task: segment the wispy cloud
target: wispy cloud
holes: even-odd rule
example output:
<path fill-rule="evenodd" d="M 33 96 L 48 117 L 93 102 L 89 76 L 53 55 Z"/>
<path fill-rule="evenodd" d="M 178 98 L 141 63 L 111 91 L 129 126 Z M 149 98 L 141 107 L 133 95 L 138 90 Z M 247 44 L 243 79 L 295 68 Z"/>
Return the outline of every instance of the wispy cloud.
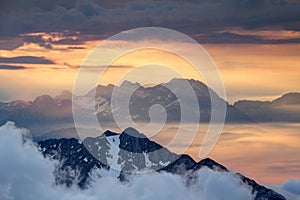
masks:
<path fill-rule="evenodd" d="M 0 63 L 11 63 L 30 64 L 55 64 L 54 62 L 50 60 L 43 57 L 29 56 L 20 56 L 16 57 L 0 57 Z"/>
<path fill-rule="evenodd" d="M 0 65 L 0 70 L 20 70 L 27 69 L 27 67 L 23 66 L 9 65 Z"/>
<path fill-rule="evenodd" d="M 116 65 L 102 66 L 98 66 L 94 65 L 96 66 L 79 65 L 74 65 L 67 63 L 63 63 L 63 65 L 68 67 L 72 69 L 80 69 L 78 68 L 87 69 L 91 69 L 89 70 L 98 69 L 104 68 L 113 69 L 118 69 L 131 68 L 134 66 L 120 65 Z"/>

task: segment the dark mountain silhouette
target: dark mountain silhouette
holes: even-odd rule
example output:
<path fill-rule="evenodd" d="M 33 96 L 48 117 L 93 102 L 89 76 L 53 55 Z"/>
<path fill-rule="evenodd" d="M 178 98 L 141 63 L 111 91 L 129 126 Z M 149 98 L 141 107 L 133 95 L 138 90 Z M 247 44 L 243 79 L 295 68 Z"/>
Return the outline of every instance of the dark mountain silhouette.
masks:
<path fill-rule="evenodd" d="M 128 176 L 132 175 L 137 172 L 160 171 L 188 176 L 191 182 L 196 178 L 197 171 L 204 167 L 227 173 L 231 170 L 209 158 L 204 159 L 199 162 L 194 161 L 190 156 L 185 154 L 179 155 L 171 152 L 162 146 L 150 140 L 133 128 L 127 128 L 120 134 L 109 131 L 107 131 L 100 136 L 95 138 L 87 138 L 82 142 L 77 139 L 52 139 L 38 142 L 39 147 L 43 155 L 60 161 L 55 172 L 57 184 L 63 184 L 69 186 L 76 184 L 83 189 L 88 186 L 92 178 L 90 173 L 95 169 L 103 169 L 115 174 L 122 181 L 126 181 Z M 241 184 L 247 185 L 255 196 L 255 200 L 284 200 L 285 198 L 272 190 L 260 185 L 254 181 L 240 174 L 235 175 L 241 180 Z"/>

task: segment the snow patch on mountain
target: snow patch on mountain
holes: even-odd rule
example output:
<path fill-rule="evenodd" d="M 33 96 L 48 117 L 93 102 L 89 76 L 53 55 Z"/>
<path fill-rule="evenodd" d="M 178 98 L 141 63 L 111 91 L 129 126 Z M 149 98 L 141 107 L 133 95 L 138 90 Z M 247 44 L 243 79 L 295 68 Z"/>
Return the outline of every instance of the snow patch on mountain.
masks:
<path fill-rule="evenodd" d="M 119 135 L 112 135 L 114 136 L 109 136 L 105 138 L 108 140 L 110 148 L 107 155 L 107 162 L 111 168 L 119 170 L 121 169 L 121 165 L 118 162 L 119 157 L 118 156 L 120 149 L 119 147 L 120 143 Z"/>
<path fill-rule="evenodd" d="M 155 164 L 150 161 L 149 159 L 149 155 L 147 153 L 143 152 L 143 153 L 145 160 L 145 166 L 150 169 L 151 167 L 155 165 Z"/>

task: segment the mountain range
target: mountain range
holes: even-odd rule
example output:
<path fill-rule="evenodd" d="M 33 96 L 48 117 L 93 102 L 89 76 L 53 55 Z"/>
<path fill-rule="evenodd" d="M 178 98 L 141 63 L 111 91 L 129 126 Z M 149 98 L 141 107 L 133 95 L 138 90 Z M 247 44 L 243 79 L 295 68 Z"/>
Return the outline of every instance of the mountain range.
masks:
<path fill-rule="evenodd" d="M 184 94 L 188 103 L 190 95 L 184 88 L 180 87 L 187 79 L 173 79 L 167 83 L 163 83 L 150 87 L 144 87 L 137 83 L 132 83 L 128 81 L 123 82 L 119 87 L 111 84 L 106 86 L 100 85 L 85 94 L 81 96 L 76 96 L 77 107 L 83 110 L 93 108 L 96 112 L 99 122 L 114 122 L 111 106 L 111 101 L 113 90 L 126 91 L 130 88 L 137 88 L 130 98 L 129 109 L 131 117 L 135 122 L 150 122 L 149 109 L 154 105 L 158 104 L 165 108 L 167 116 L 167 122 L 179 122 L 181 119 L 181 107 L 186 106 L 193 111 L 195 105 L 182 105 L 181 99 L 176 97 L 174 93 L 169 88 L 175 85 L 178 92 Z M 300 122 L 300 93 L 289 93 L 271 102 L 265 101 L 251 101 L 245 100 L 239 101 L 231 105 L 219 96 L 202 82 L 195 80 L 187 80 L 196 94 L 200 111 L 200 117 L 199 122 L 209 122 L 211 118 L 211 101 L 210 94 L 219 104 L 223 104 L 227 107 L 226 118 L 226 123 L 269 122 Z M 72 92 L 64 91 L 54 98 L 48 95 L 43 95 L 36 98 L 32 101 L 27 101 L 17 100 L 9 102 L 0 102 L 0 125 L 4 124 L 8 121 L 13 121 L 19 126 L 27 128 L 32 132 L 34 136 L 49 133 L 55 131 L 64 132 L 59 127 L 66 129 L 70 132 L 71 129 L 75 130 L 72 109 Z M 56 129 L 51 129 L 47 128 L 47 132 L 43 132 L 38 128 L 44 125 L 53 125 Z M 94 104 L 91 97 L 95 94 L 95 102 Z M 196 119 L 187 119 L 194 122 Z M 70 124 L 67 126 L 62 126 L 65 124 Z M 58 134 L 57 132 L 52 134 Z"/>
<path fill-rule="evenodd" d="M 112 174 L 121 181 L 127 181 L 129 177 L 137 173 L 153 171 L 164 172 L 186 176 L 188 177 L 188 182 L 193 182 L 197 177 L 197 171 L 205 167 L 215 171 L 219 171 L 223 173 L 232 173 L 229 169 L 209 158 L 204 159 L 198 162 L 194 161 L 190 156 L 185 154 L 179 155 L 171 152 L 162 146 L 150 140 L 143 134 L 132 128 L 127 128 L 120 134 L 108 131 L 97 137 L 91 138 L 87 138 L 82 141 L 74 138 L 51 139 L 38 142 L 38 147 L 44 156 L 59 161 L 55 171 L 56 184 L 62 184 L 69 187 L 75 184 L 84 189 L 89 185 L 93 178 L 92 170 L 99 169 L 105 170 Z M 257 183 L 241 174 L 237 173 L 235 175 L 243 186 L 250 188 L 256 200 L 286 200 L 283 196 Z"/>
<path fill-rule="evenodd" d="M 300 93 L 288 93 L 272 101 L 254 101 L 244 100 L 236 102 L 233 106 L 238 109 L 244 113 L 252 119 L 258 122 L 300 122 Z"/>

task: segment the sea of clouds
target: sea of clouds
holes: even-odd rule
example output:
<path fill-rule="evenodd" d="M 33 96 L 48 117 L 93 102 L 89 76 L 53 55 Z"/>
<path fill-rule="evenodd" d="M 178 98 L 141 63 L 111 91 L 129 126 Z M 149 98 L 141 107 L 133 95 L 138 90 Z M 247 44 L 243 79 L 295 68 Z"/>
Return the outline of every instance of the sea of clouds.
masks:
<path fill-rule="evenodd" d="M 108 173 L 101 171 L 97 171 L 92 174 L 101 174 L 101 177 L 95 175 L 92 184 L 88 189 L 84 190 L 75 187 L 67 188 L 64 186 L 58 186 L 54 184 L 54 176 L 53 172 L 58 162 L 44 158 L 34 143 L 24 137 L 29 134 L 27 130 L 18 128 L 11 122 L 0 127 L 0 200 L 31 200 L 35 199 L 52 200 L 56 199 L 69 200 L 91 200 L 120 199 L 124 200 L 128 199 L 132 200 L 139 199 L 150 200 L 154 199 L 191 200 L 195 199 L 200 200 L 249 200 L 253 199 L 250 188 L 246 187 L 233 173 L 219 172 L 214 171 L 207 168 L 201 169 L 198 173 L 199 177 L 196 182 L 188 186 L 183 177 L 167 173 L 148 173 L 136 175 L 127 183 L 122 183 Z M 277 188 L 293 195 L 293 198 L 299 197 L 300 191 L 300 181 L 290 181 L 285 184 Z"/>

